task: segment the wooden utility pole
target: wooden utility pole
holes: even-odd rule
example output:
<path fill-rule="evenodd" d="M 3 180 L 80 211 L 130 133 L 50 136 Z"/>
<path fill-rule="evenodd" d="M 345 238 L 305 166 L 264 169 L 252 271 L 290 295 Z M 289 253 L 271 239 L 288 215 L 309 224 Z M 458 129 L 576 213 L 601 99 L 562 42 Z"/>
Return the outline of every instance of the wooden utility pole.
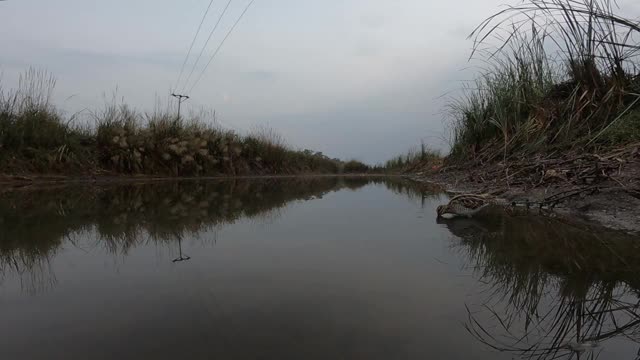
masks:
<path fill-rule="evenodd" d="M 178 104 L 178 120 L 180 120 L 180 114 L 181 106 L 182 102 L 183 102 L 189 99 L 189 96 L 172 93 L 171 95 L 177 98 L 179 103 Z"/>

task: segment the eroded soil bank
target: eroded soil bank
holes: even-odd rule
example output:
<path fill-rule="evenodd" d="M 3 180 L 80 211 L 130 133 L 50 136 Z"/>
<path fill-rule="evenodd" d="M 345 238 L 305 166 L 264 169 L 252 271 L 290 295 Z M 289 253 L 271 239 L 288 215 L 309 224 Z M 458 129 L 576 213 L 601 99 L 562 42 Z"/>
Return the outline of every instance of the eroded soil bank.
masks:
<path fill-rule="evenodd" d="M 414 170 L 408 177 L 415 181 L 436 185 L 451 193 L 487 193 L 514 203 L 519 211 L 528 207 L 530 213 L 566 217 L 585 222 L 598 224 L 608 228 L 640 234 L 640 143 L 603 156 L 591 154 L 574 154 L 563 157 L 530 159 L 507 164 L 499 163 L 481 165 L 451 166 L 439 169 L 423 168 Z"/>

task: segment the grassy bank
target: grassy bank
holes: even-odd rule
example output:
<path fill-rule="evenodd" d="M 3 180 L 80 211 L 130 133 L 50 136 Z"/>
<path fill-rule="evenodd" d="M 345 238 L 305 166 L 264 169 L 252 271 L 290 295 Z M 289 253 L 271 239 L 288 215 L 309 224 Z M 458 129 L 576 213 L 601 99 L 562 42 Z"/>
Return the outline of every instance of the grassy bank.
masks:
<path fill-rule="evenodd" d="M 215 114 L 204 113 L 181 119 L 167 110 L 141 113 L 124 104 L 107 103 L 102 110 L 90 112 L 96 126 L 77 126 L 74 116 L 66 117 L 50 102 L 56 79 L 45 72 L 30 70 L 21 77 L 18 88 L 14 90 L 3 90 L 0 86 L 0 167 L 5 174 L 41 173 L 70 175 L 81 174 L 103 174 L 183 176 L 246 175 L 294 174 L 303 173 L 338 173 L 352 170 L 353 166 L 310 150 L 296 150 L 290 147 L 280 135 L 269 129 L 256 129 L 246 136 L 215 126 Z"/>
<path fill-rule="evenodd" d="M 565 154 L 569 152 L 598 152 L 604 149 L 640 141 L 640 24 L 637 19 L 626 19 L 613 2 L 608 0 L 527 0 L 519 5 L 506 8 L 480 24 L 471 36 L 474 41 L 473 57 L 481 59 L 484 69 L 474 83 L 465 89 L 463 96 L 453 100 L 449 107 L 454 120 L 451 152 L 448 163 L 482 163 L 512 160 L 532 155 L 547 154 Z"/>
<path fill-rule="evenodd" d="M 419 148 L 410 149 L 407 153 L 399 155 L 385 162 L 385 164 L 381 167 L 387 172 L 397 173 L 408 172 L 413 172 L 422 169 L 438 169 L 442 166 L 443 160 L 442 152 L 430 148 L 423 143 L 422 143 Z"/>

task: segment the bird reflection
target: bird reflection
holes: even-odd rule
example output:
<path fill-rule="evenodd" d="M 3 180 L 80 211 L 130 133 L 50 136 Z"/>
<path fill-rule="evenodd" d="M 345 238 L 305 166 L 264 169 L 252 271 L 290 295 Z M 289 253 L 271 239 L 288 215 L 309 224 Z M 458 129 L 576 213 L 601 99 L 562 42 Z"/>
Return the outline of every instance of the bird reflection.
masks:
<path fill-rule="evenodd" d="M 488 226 L 491 225 L 485 221 L 474 218 L 449 218 L 438 217 L 435 222 L 440 225 L 444 225 L 449 231 L 450 233 L 459 238 L 464 239 L 472 239 L 480 237 L 490 231 Z"/>

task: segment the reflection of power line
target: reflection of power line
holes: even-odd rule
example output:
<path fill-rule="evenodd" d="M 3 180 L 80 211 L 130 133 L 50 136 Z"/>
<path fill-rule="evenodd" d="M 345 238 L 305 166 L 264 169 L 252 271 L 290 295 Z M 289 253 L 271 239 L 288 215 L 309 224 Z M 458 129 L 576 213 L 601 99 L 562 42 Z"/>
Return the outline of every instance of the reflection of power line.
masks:
<path fill-rule="evenodd" d="M 191 259 L 191 257 L 185 254 L 183 254 L 182 249 L 181 243 L 182 241 L 182 237 L 180 236 L 178 237 L 179 251 L 179 257 L 176 258 L 171 261 L 175 263 L 178 262 L 180 262 L 187 261 Z"/>

